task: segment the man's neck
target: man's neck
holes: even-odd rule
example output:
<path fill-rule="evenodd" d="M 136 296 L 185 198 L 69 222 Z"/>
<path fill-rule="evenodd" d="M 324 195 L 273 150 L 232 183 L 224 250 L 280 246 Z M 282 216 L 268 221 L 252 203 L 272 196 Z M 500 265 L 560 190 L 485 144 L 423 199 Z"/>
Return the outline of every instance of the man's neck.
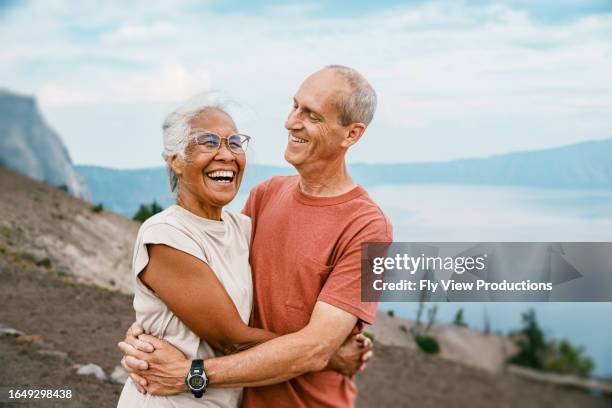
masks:
<path fill-rule="evenodd" d="M 304 168 L 297 169 L 300 176 L 299 186 L 302 192 L 308 195 L 318 197 L 330 197 L 342 195 L 356 187 L 356 185 L 350 176 L 343 160 L 333 165 L 326 163 L 323 165 L 318 165 L 314 164 Z"/>

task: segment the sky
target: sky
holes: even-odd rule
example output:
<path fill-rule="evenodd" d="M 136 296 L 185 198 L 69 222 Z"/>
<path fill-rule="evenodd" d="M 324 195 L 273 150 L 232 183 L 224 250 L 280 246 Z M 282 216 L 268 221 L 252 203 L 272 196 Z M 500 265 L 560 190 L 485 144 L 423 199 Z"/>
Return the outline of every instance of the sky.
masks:
<path fill-rule="evenodd" d="M 282 165 L 287 133 L 283 125 L 295 92 L 306 77 L 327 64 L 344 64 L 359 70 L 378 91 L 378 110 L 363 139 L 349 151 L 348 162 L 384 163 L 438 161 L 531 150 L 612 137 L 612 0 L 502 1 L 339 1 L 333 2 L 152 0 L 123 2 L 25 1 L 0 0 L 0 87 L 36 97 L 45 119 L 62 137 L 75 163 L 122 168 L 161 166 L 161 124 L 165 116 L 193 96 L 215 90 L 227 100 L 241 132 L 254 136 L 249 149 L 249 162 Z"/>

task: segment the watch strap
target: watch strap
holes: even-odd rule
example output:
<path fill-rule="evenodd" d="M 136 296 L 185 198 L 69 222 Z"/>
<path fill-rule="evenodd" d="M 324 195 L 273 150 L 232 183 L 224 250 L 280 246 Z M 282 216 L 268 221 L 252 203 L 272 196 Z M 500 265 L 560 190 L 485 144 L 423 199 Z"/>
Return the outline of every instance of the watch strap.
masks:
<path fill-rule="evenodd" d="M 204 367 L 203 360 L 201 359 L 194 359 L 196 360 L 192 360 L 192 362 L 190 372 L 193 374 L 203 375 L 204 371 Z"/>

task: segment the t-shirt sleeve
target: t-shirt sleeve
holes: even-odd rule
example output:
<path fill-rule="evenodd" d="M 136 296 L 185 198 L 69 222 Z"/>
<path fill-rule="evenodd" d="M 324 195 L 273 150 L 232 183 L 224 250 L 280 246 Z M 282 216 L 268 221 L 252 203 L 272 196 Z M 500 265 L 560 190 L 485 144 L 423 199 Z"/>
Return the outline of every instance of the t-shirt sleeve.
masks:
<path fill-rule="evenodd" d="M 144 270 L 149 261 L 148 251 L 146 245 L 149 244 L 163 244 L 191 255 L 201 260 L 206 263 L 208 263 L 206 256 L 201 247 L 189 236 L 178 228 L 170 224 L 164 223 L 157 223 L 150 225 L 143 225 L 140 237 L 137 241 L 133 266 L 134 274 L 137 276 Z"/>
<path fill-rule="evenodd" d="M 372 221 L 353 237 L 330 273 L 320 293 L 318 300 L 332 305 L 352 314 L 365 323 L 372 324 L 375 320 L 378 303 L 374 302 L 361 302 L 361 244 L 365 242 L 392 242 L 392 227 L 386 218 L 383 216 Z"/>
<path fill-rule="evenodd" d="M 242 214 L 246 215 L 252 219 L 256 218 L 257 208 L 262 204 L 260 204 L 264 194 L 269 184 L 270 184 L 270 179 L 259 184 L 252 188 L 250 192 L 246 202 L 242 210 Z"/>

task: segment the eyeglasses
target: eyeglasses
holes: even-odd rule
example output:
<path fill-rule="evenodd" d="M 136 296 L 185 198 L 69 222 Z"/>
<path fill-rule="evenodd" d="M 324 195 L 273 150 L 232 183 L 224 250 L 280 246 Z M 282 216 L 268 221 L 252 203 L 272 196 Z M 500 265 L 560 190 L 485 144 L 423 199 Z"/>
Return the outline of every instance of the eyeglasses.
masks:
<path fill-rule="evenodd" d="M 243 134 L 234 134 L 227 137 L 222 137 L 213 132 L 202 130 L 193 130 L 192 136 L 198 145 L 202 146 L 203 150 L 209 153 L 215 153 L 220 149 L 223 139 L 225 139 L 227 147 L 233 154 L 240 155 L 244 154 L 246 151 L 251 137 Z"/>

